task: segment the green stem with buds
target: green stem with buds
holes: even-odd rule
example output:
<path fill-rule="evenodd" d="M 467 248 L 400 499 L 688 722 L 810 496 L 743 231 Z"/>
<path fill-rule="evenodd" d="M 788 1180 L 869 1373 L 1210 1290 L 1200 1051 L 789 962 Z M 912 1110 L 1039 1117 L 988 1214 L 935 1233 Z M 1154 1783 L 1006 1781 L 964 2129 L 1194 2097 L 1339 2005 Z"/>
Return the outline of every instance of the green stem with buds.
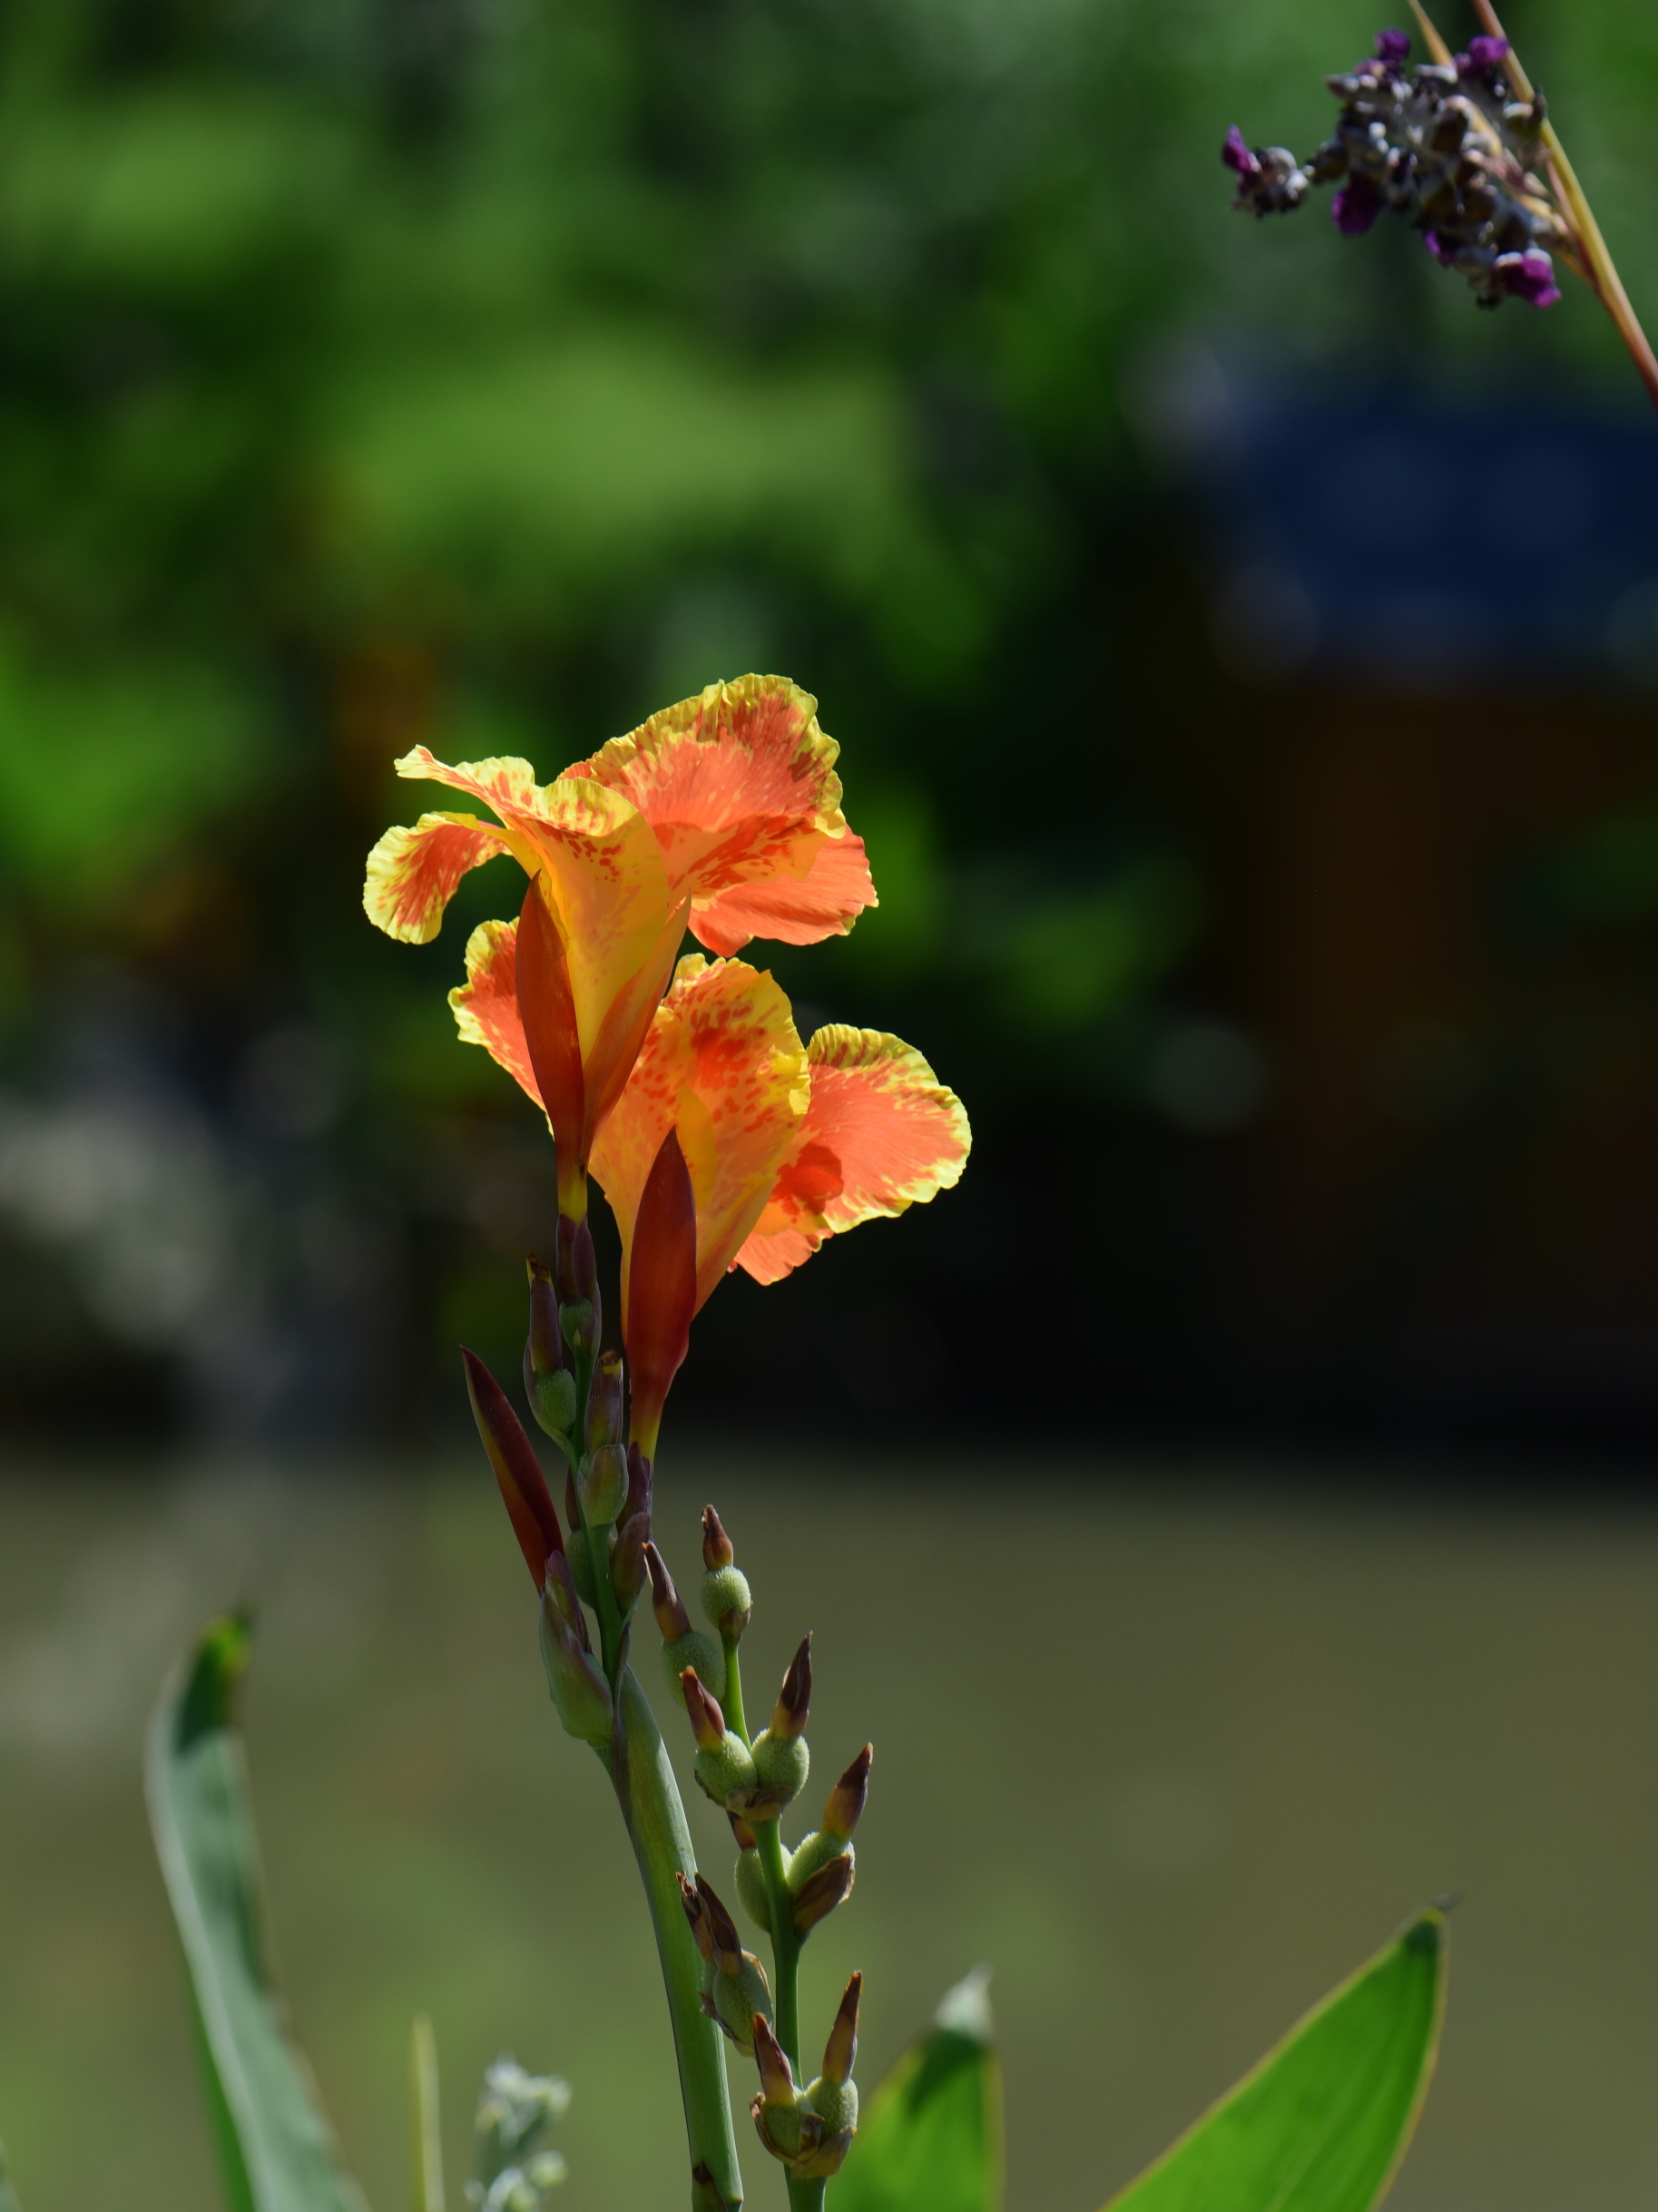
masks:
<path fill-rule="evenodd" d="M 739 1639 L 725 1634 L 721 1639 L 724 1652 L 726 1670 L 726 1694 L 722 1702 L 727 1727 L 746 1746 L 751 1745 L 743 1704 L 739 1653 Z"/>
<path fill-rule="evenodd" d="M 648 1702 L 630 1668 L 623 1666 L 616 1685 L 616 1731 L 608 1765 L 644 1885 L 654 1930 L 673 2031 L 692 2175 L 692 2212 L 736 2212 L 743 2195 L 731 2124 L 722 2039 L 717 2026 L 701 2009 L 701 1961 L 682 1903 L 677 1876 L 695 1874 L 695 1859 L 672 1768 Z"/>

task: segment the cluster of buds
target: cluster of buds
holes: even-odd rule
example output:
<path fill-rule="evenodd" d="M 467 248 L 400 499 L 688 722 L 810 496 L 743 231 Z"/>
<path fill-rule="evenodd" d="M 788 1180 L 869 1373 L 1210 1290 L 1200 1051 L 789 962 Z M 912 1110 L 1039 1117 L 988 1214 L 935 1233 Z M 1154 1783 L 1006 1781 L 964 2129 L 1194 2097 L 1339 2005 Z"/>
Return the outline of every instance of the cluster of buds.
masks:
<path fill-rule="evenodd" d="M 679 1680 L 697 1747 L 693 1771 L 704 1794 L 731 1816 L 745 1822 L 775 1820 L 805 1784 L 810 1763 L 805 1735 L 811 1689 L 810 1636 L 805 1637 L 790 1663 L 770 1724 L 750 1745 L 728 1728 L 720 1702 L 708 1691 L 693 1666 L 685 1667 Z"/>
<path fill-rule="evenodd" d="M 548 2193 L 566 2177 L 566 2162 L 558 2151 L 537 2148 L 542 2136 L 566 2110 L 570 2098 L 569 2085 L 559 2077 L 532 2077 L 509 2056 L 503 2056 L 486 2070 L 476 2119 L 478 2178 L 466 2184 L 467 2199 L 482 2212 L 541 2212 Z"/>
<path fill-rule="evenodd" d="M 850 1894 L 855 1876 L 855 1846 L 852 1839 L 867 1799 L 873 1746 L 866 1745 L 836 1784 L 824 1808 L 821 1827 L 807 1835 L 786 1860 L 785 1880 L 795 1932 L 802 1937 Z M 733 1816 L 732 1825 L 739 1850 L 735 1878 L 738 1899 L 751 1920 L 766 1933 L 771 1933 L 770 1906 L 753 1830 L 747 1822 Z"/>
<path fill-rule="evenodd" d="M 622 1356 L 596 1350 L 601 1316 L 592 1238 L 586 1224 L 560 1220 L 556 1273 L 528 1258 L 529 1324 L 523 1361 L 525 1394 L 540 1427 L 558 1444 L 567 1463 L 564 1500 L 569 1547 L 534 1447 L 501 1387 L 476 1354 L 463 1354 L 474 1416 L 527 1566 L 542 1597 L 541 1641 L 552 1694 L 566 1732 L 598 1747 L 609 1745 L 613 1732 L 615 1701 L 594 1652 L 585 1610 L 601 1605 L 600 1578 L 609 1582 L 603 1600 L 623 1631 L 649 1577 L 653 1483 L 652 1462 L 626 1436 L 626 1385 Z"/>
<path fill-rule="evenodd" d="M 802 2090 L 797 2089 L 790 2062 L 765 2021 L 755 2020 L 754 2046 L 762 2086 L 749 2108 L 763 2146 L 800 2179 L 826 2178 L 839 2171 L 857 2128 L 858 2099 L 853 2075 L 862 1975 L 854 1972 L 849 1981 L 829 2038 L 820 2074 Z"/>
<path fill-rule="evenodd" d="M 1545 308 L 1560 299 L 1551 253 L 1573 250 L 1573 240 L 1543 179 L 1545 105 L 1542 97 L 1516 98 L 1505 72 L 1507 40 L 1482 35 L 1447 61 L 1407 67 L 1410 42 L 1404 31 L 1381 31 L 1373 57 L 1326 82 L 1342 105 L 1335 132 L 1301 163 L 1284 148 L 1251 149 L 1233 125 L 1221 156 L 1236 175 L 1235 207 L 1261 217 L 1301 205 L 1312 182 L 1336 184 L 1332 218 L 1344 237 L 1363 234 L 1384 210 L 1399 214 L 1420 230 L 1434 259 L 1466 278 L 1480 307 L 1494 308 L 1508 298 Z"/>
<path fill-rule="evenodd" d="M 700 1873 L 693 1882 L 682 1874 L 678 1877 L 682 1903 L 703 1963 L 701 1994 L 703 2010 L 741 2052 L 754 2054 L 756 2023 L 770 2024 L 772 2015 L 770 1993 L 763 1969 L 756 1955 L 742 1949 L 731 1915 Z"/>

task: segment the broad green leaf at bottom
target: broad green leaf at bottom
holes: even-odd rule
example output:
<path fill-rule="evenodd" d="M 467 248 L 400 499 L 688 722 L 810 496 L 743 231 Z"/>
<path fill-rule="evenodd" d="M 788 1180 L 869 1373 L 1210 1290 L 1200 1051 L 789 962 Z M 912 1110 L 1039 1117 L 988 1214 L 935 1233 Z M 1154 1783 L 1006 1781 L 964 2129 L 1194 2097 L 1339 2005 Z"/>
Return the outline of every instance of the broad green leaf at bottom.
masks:
<path fill-rule="evenodd" d="M 231 2212 L 365 2212 L 360 2194 L 338 2165 L 332 2135 L 303 2060 L 289 2037 L 282 2005 L 270 1975 L 247 1776 L 232 1713 L 233 1693 L 247 1663 L 250 1631 L 245 1619 L 227 1618 L 211 1624 L 152 1718 L 147 1746 L 146 1783 L 152 1831 L 184 1954 L 215 2139 Z"/>
<path fill-rule="evenodd" d="M 1111 2200 L 1104 2212 L 1368 2212 L 1384 2195 L 1408 2144 L 1434 2067 L 1444 2004 L 1446 1962 L 1444 1913 L 1432 1908 L 1326 1998 L 1147 2170 Z"/>
<path fill-rule="evenodd" d="M 974 1973 L 950 1992 L 940 2005 L 932 2028 L 908 2050 L 873 2094 L 840 2175 L 829 2186 L 833 2212 L 1000 2212 L 1003 2194 L 1002 2098 L 999 2062 L 990 2040 L 990 2021 L 983 1973 Z"/>

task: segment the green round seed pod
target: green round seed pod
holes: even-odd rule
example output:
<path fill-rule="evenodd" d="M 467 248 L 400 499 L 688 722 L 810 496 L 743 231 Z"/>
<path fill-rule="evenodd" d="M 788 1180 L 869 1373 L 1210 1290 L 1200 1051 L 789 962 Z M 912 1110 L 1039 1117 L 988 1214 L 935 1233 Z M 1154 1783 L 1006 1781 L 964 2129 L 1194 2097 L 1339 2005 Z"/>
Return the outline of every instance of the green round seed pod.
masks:
<path fill-rule="evenodd" d="M 739 1903 L 751 1921 L 765 1933 L 770 1933 L 771 1927 L 770 1904 L 759 1852 L 755 1850 L 740 1851 L 735 1868 L 735 1888 Z"/>
<path fill-rule="evenodd" d="M 741 2051 L 751 2056 L 753 2050 L 753 2019 L 757 2013 L 770 2022 L 772 2016 L 770 1992 L 763 1972 L 751 1954 L 744 1953 L 741 1972 L 735 1975 L 715 1972 L 711 1995 L 719 2021 Z"/>
<path fill-rule="evenodd" d="M 728 1731 L 717 1747 L 697 1750 L 694 1761 L 695 1773 L 705 1792 L 721 1806 L 732 1793 L 754 1788 L 756 1781 L 754 1761 L 749 1750 L 737 1737 Z"/>
<path fill-rule="evenodd" d="M 676 1702 L 683 1708 L 683 1689 L 679 1677 L 686 1667 L 692 1668 L 707 1690 L 719 1701 L 723 1701 L 726 1685 L 725 1658 L 721 1647 L 704 1631 L 692 1630 L 682 1637 L 664 1643 L 662 1648 L 663 1667 L 670 1689 Z"/>
<path fill-rule="evenodd" d="M 804 2093 L 806 2102 L 824 2119 L 826 2134 L 836 2135 L 856 2129 L 858 2110 L 858 2097 L 855 2083 L 850 2080 L 837 2085 L 819 2076 L 809 2085 Z"/>
<path fill-rule="evenodd" d="M 788 1862 L 785 1879 L 790 1894 L 795 1895 L 812 1874 L 839 1856 L 855 1857 L 851 1840 L 838 1838 L 827 1831 L 819 1830 L 808 1835 L 797 1847 Z"/>
<path fill-rule="evenodd" d="M 733 1632 L 740 1633 L 751 1610 L 751 1595 L 747 1579 L 737 1566 L 728 1565 L 706 1571 L 701 1586 L 701 1601 L 706 1617 L 716 1629 L 721 1629 L 729 1618 L 736 1617 L 732 1623 Z"/>
<path fill-rule="evenodd" d="M 567 1556 L 572 1575 L 578 1595 L 585 1605 L 592 1607 L 597 1604 L 587 1544 L 580 1529 L 574 1531 Z"/>
<path fill-rule="evenodd" d="M 759 1780 L 765 1787 L 788 1791 L 792 1796 L 805 1785 L 809 1770 L 809 1753 L 804 1737 L 778 1737 L 769 1728 L 753 1741 L 753 1762 Z"/>
<path fill-rule="evenodd" d="M 792 2158 L 800 2152 L 804 2123 L 809 2109 L 803 2103 L 791 2107 L 768 2100 L 760 2108 L 765 2135 L 775 2153 L 785 2159 Z"/>

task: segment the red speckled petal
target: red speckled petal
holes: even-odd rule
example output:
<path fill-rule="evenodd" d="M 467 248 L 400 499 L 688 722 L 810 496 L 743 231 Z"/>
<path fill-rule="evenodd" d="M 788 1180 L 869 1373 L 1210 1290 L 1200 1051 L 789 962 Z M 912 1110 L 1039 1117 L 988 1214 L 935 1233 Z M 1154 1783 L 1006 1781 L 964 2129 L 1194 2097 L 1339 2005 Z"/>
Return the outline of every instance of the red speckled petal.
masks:
<path fill-rule="evenodd" d="M 488 920 L 473 932 L 466 950 L 467 982 L 448 993 L 462 1040 L 483 1047 L 498 1064 L 507 1071 L 536 1104 L 545 1110 L 535 1077 L 515 988 L 516 923 Z"/>
<path fill-rule="evenodd" d="M 619 1101 L 594 1143 L 591 1163 L 623 1230 L 625 1276 L 641 1193 L 669 1128 L 676 1129 L 692 1180 L 697 1211 L 697 1304 L 704 1302 L 762 1209 L 807 1110 L 806 1063 L 786 997 L 771 977 L 738 962 L 710 963 L 696 954 L 682 961 Z"/>
<path fill-rule="evenodd" d="M 701 902 L 693 900 L 689 922 L 693 935 L 711 950 L 724 955 L 738 952 L 755 936 L 801 945 L 815 943 L 832 934 L 848 935 L 861 910 L 878 904 L 862 839 L 849 832 L 840 838 L 826 838 L 819 845 L 808 873 L 800 878 L 780 876 L 765 882 L 745 882 Z"/>
<path fill-rule="evenodd" d="M 430 942 L 438 933 L 446 908 L 462 877 L 470 870 L 510 848 L 503 831 L 469 815 L 434 813 L 423 816 L 413 827 L 395 827 L 382 835 L 368 856 L 364 894 L 364 908 L 373 923 L 397 940 L 419 944 Z"/>
<path fill-rule="evenodd" d="M 759 1281 L 775 1281 L 817 1249 L 823 1238 L 878 1215 L 896 1215 L 957 1181 L 969 1151 L 970 1133 L 965 1111 L 953 1093 L 939 1084 L 921 1055 L 895 1036 L 832 1024 L 816 1033 L 808 1049 L 812 1091 L 805 1121 L 780 1170 L 767 1205 L 737 1259 Z"/>
<path fill-rule="evenodd" d="M 799 886 L 816 871 L 824 848 L 846 843 L 840 782 L 833 768 L 839 749 L 817 724 L 814 699 L 783 678 L 753 676 L 711 686 L 699 696 L 662 710 L 629 736 L 615 739 L 569 775 L 594 780 L 624 796 L 650 822 L 662 848 L 672 889 L 688 893 L 702 910 L 740 886 Z M 804 944 L 846 927 L 874 895 L 849 856 L 807 896 L 741 912 L 728 925 L 697 933 L 714 949 L 729 950 L 761 933 Z"/>

